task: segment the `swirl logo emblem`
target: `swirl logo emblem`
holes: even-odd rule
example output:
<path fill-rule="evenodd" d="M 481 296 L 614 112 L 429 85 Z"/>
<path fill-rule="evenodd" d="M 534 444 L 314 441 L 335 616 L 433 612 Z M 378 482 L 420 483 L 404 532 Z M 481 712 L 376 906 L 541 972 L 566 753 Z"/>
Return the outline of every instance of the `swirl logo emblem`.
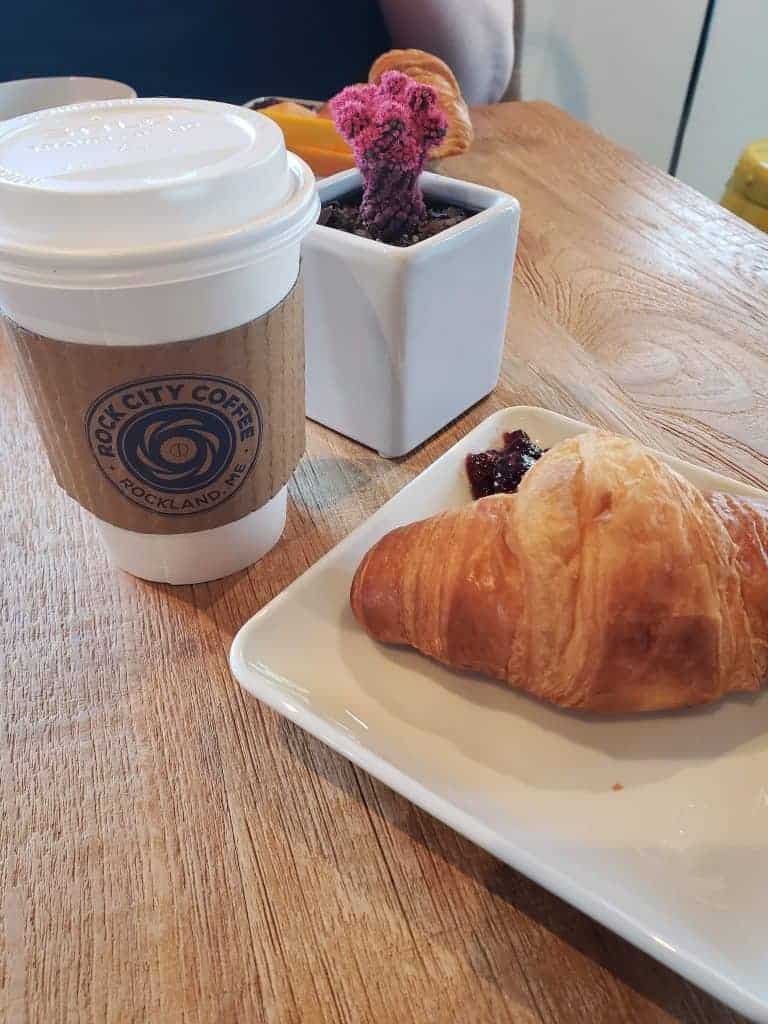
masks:
<path fill-rule="evenodd" d="M 173 375 L 132 381 L 103 393 L 91 406 L 86 417 L 86 429 L 91 450 L 104 474 L 129 500 L 159 514 L 186 515 L 209 510 L 227 500 L 239 488 L 257 460 L 262 434 L 261 408 L 250 390 L 237 382 L 217 376 Z"/>

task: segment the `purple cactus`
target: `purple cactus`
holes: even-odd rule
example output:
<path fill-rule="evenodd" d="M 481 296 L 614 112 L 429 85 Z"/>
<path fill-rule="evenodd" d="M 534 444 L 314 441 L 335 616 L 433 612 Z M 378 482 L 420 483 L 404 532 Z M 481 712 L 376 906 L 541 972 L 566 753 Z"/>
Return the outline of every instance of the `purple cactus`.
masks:
<path fill-rule="evenodd" d="M 439 107 L 435 90 L 394 69 L 385 73 L 378 84 L 348 86 L 330 101 L 331 112 L 337 129 L 352 148 L 356 164 L 363 175 L 364 185 L 360 216 L 371 237 L 392 243 L 415 230 L 426 211 L 418 180 L 430 153 L 445 137 L 448 122 Z"/>

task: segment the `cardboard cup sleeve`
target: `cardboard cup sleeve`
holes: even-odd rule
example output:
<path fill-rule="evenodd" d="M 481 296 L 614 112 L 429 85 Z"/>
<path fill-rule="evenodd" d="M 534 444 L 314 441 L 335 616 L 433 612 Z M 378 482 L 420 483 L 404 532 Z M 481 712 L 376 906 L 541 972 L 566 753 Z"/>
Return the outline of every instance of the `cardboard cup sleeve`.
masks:
<path fill-rule="evenodd" d="M 228 524 L 263 506 L 284 487 L 305 449 L 305 385 L 302 294 L 300 278 L 290 293 L 269 312 L 241 326 L 205 337 L 169 343 L 128 346 L 82 344 L 47 338 L 5 321 L 26 393 L 57 482 L 71 497 L 101 520 L 139 533 L 168 534 L 196 532 Z"/>

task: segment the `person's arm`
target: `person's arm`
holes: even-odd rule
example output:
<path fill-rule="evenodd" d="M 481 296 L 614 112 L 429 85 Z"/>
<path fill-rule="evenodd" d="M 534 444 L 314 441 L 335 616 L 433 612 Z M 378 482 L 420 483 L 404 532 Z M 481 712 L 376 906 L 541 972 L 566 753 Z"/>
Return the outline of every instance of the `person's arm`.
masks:
<path fill-rule="evenodd" d="M 514 0 L 436 0 L 380 0 L 381 8 L 391 34 L 393 46 L 400 48 L 416 47 L 435 54 L 445 60 L 455 73 L 465 97 L 470 104 L 497 102 L 503 95 L 511 79 L 514 62 Z"/>

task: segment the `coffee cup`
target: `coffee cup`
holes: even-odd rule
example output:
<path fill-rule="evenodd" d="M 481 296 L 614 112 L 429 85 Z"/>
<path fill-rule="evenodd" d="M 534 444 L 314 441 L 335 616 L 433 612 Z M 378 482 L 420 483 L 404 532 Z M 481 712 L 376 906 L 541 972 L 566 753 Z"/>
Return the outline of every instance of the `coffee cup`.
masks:
<path fill-rule="evenodd" d="M 287 483 L 304 449 L 303 315 L 299 272 L 301 240 L 317 219 L 319 203 L 311 170 L 285 148 L 281 130 L 265 116 L 243 108 L 200 100 L 145 99 L 81 104 L 25 116 L 0 124 L 0 307 L 27 398 L 58 484 L 95 518 L 111 562 L 139 577 L 173 583 L 193 583 L 225 576 L 256 561 L 275 545 L 285 527 Z"/>
<path fill-rule="evenodd" d="M 106 100 L 135 98 L 136 94 L 133 88 L 123 83 L 108 79 L 74 76 L 27 78 L 0 82 L 0 121 L 45 109 L 78 103 Z"/>

